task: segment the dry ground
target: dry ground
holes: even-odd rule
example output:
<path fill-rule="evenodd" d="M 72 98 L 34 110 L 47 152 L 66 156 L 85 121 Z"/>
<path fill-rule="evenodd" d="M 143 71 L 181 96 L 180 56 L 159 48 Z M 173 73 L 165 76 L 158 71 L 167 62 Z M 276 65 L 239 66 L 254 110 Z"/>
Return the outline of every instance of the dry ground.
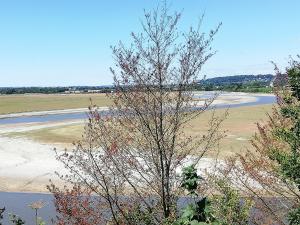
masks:
<path fill-rule="evenodd" d="M 247 148 L 251 147 L 249 141 L 256 131 L 256 122 L 263 122 L 266 118 L 266 113 L 271 111 L 273 105 L 261 105 L 255 106 L 241 107 L 229 109 L 229 114 L 226 120 L 223 122 L 222 129 L 227 131 L 227 136 L 220 142 L 220 159 L 233 154 L 242 152 Z M 60 126 L 24 132 L 9 134 L 15 136 L 19 136 L 35 140 L 39 142 L 51 144 L 57 144 L 64 147 L 70 148 L 73 142 L 81 139 L 84 128 L 84 124 L 77 124 L 73 125 Z M 190 135 L 200 135 L 205 134 L 208 127 L 207 122 L 211 116 L 211 112 L 207 112 L 190 122 L 185 128 L 185 132 Z M 223 115 L 226 109 L 216 110 L 216 115 Z"/>
<path fill-rule="evenodd" d="M 83 108 L 87 108 L 90 104 L 90 97 L 93 101 L 93 103 L 97 104 L 99 107 L 104 106 L 109 106 L 111 103 L 109 99 L 107 98 L 105 94 L 99 93 L 101 94 L 36 94 L 14 95 L 0 95 L 0 115 L 5 114 L 23 112 L 43 111 L 54 110 L 66 109 Z"/>
<path fill-rule="evenodd" d="M 69 109 L 86 108 L 90 105 L 90 99 L 92 99 L 94 104 L 100 107 L 107 106 L 111 106 L 111 100 L 107 98 L 106 94 L 98 93 L 93 94 L 36 94 L 4 95 L 0 95 L 0 115 L 15 113 L 32 112 Z M 251 102 L 256 101 L 256 95 L 247 93 L 227 93 L 220 96 L 214 101 L 214 104 L 223 103 L 235 104 L 245 102 Z M 195 92 L 195 97 L 197 97 L 200 93 L 200 96 L 202 92 Z M 201 100 L 198 98 L 194 98 L 197 100 Z"/>
<path fill-rule="evenodd" d="M 40 124 L 17 125 L 3 126 L 0 136 L 0 158 L 6 159 L 1 161 L 0 170 L 0 191 L 45 192 L 46 190 L 44 185 L 48 183 L 48 179 L 55 180 L 56 183 L 59 182 L 58 178 L 54 175 L 54 171 L 59 171 L 63 173 L 64 167 L 55 158 L 53 148 L 56 147 L 58 151 L 63 150 L 65 147 L 70 148 L 73 141 L 80 140 L 85 125 L 79 120 L 75 121 Z M 266 120 L 266 113 L 271 111 L 272 105 L 259 105 L 261 106 L 242 107 L 230 109 L 228 118 L 224 121 L 222 129 L 227 130 L 227 137 L 222 140 L 220 144 L 220 159 L 238 152 L 242 153 L 247 148 L 251 147 L 248 141 L 255 132 L 256 128 L 255 122 Z M 207 128 L 207 122 L 211 115 L 211 112 L 207 112 L 191 122 L 185 129 L 186 133 L 192 135 L 204 135 Z M 201 164 L 203 170 L 210 167 L 215 160 L 210 158 L 216 154 L 206 155 Z M 217 115 L 222 115 L 225 111 L 223 108 L 216 111 Z M 10 138 L 13 137 L 22 137 L 20 138 Z"/>
<path fill-rule="evenodd" d="M 228 156 L 232 155 L 236 153 L 242 153 L 246 149 L 252 147 L 249 141 L 254 134 L 257 130 L 256 122 L 264 122 L 267 118 L 267 113 L 271 113 L 273 105 L 260 105 L 258 106 L 253 106 L 241 107 L 229 109 L 229 113 L 227 119 L 225 119 L 222 125 L 221 129 L 226 131 L 226 136 L 220 143 L 219 153 L 220 158 L 224 158 Z M 185 128 L 186 133 L 193 135 L 199 135 L 205 134 L 207 129 L 208 129 L 207 122 L 211 116 L 211 112 L 206 112 L 206 113 L 195 119 Z M 225 114 L 225 109 L 216 110 L 216 115 L 220 116 Z M 211 157 L 215 155 L 215 153 L 211 153 Z"/>

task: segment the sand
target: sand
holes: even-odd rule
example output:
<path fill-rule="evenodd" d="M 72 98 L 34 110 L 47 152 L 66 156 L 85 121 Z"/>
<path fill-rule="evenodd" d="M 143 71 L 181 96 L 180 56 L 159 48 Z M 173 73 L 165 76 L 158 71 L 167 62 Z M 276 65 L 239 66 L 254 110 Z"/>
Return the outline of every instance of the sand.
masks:
<path fill-rule="evenodd" d="M 0 191 L 39 192 L 46 192 L 45 186 L 49 183 L 49 179 L 58 180 L 57 174 L 55 176 L 55 171 L 65 172 L 66 171 L 63 166 L 55 157 L 54 146 L 38 143 L 24 139 L 18 138 L 10 138 L 1 136 L 0 139 Z"/>
<path fill-rule="evenodd" d="M 60 185 L 62 182 L 54 172 L 58 170 L 60 174 L 66 174 L 67 172 L 61 162 L 57 161 L 55 157 L 54 146 L 51 145 L 38 143 L 33 141 L 21 138 L 12 138 L 0 136 L 0 191 L 21 192 L 34 192 L 45 193 L 47 192 L 46 185 L 49 184 L 49 179 Z M 215 159 L 203 158 L 199 164 L 198 171 L 202 173 L 207 169 L 210 169 L 215 163 Z"/>

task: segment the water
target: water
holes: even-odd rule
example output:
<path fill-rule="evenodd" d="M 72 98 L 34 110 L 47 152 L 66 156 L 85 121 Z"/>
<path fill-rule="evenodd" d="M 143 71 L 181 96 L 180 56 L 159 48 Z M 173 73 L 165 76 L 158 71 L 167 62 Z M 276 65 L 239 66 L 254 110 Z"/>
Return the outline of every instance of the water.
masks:
<path fill-rule="evenodd" d="M 87 114 L 83 112 L 78 112 L 76 113 L 55 114 L 45 115 L 27 116 L 23 116 L 11 118 L 6 118 L 0 119 L 0 125 L 10 124 L 25 123 L 47 122 L 55 122 L 71 120 L 80 119 L 85 119 L 87 118 Z M 220 104 L 214 107 L 217 108 L 233 108 L 245 106 L 252 106 L 266 104 L 271 104 L 276 102 L 276 97 L 274 96 L 257 96 L 257 101 L 237 104 Z M 212 93 L 205 93 L 198 97 L 204 98 L 208 98 L 212 97 Z M 103 115 L 106 112 L 102 112 Z"/>
<path fill-rule="evenodd" d="M 8 220 L 9 216 L 8 214 L 11 213 L 16 214 L 26 221 L 25 225 L 28 224 L 34 224 L 35 218 L 35 211 L 31 209 L 28 205 L 33 202 L 42 200 L 46 203 L 44 207 L 38 211 L 40 217 L 42 217 L 48 224 L 52 224 L 51 221 L 52 218 L 55 219 L 55 208 L 53 202 L 53 196 L 49 194 L 27 193 L 2 192 L 0 192 L 0 208 L 5 207 L 6 209 L 4 213 L 4 217 L 3 224 L 5 225 L 10 224 Z"/>
<path fill-rule="evenodd" d="M 272 104 L 276 102 L 276 97 L 274 96 L 257 96 L 257 101 L 253 102 L 249 102 L 236 104 L 221 104 L 216 106 L 216 108 L 228 108 L 226 107 L 233 108 L 245 106 L 253 106 L 257 105 Z"/>
<path fill-rule="evenodd" d="M 46 203 L 44 207 L 38 211 L 38 216 L 42 218 L 48 225 L 52 223 L 52 219 L 56 219 L 56 215 L 55 208 L 53 202 L 54 198 L 52 194 L 25 193 L 4 192 L 0 192 L 0 208 L 3 208 L 5 205 L 6 211 L 5 209 L 3 224 L 9 224 L 9 213 L 13 213 L 21 217 L 26 223 L 24 224 L 34 224 L 35 218 L 35 211 L 31 209 L 28 205 L 33 202 L 38 201 L 42 201 Z M 190 197 L 180 197 L 177 202 L 178 209 L 181 209 L 192 201 Z M 107 216 L 111 215 L 109 211 L 103 213 Z M 124 197 L 126 202 L 127 197 Z M 98 198 L 97 196 L 93 198 Z"/>
<path fill-rule="evenodd" d="M 42 217 L 46 224 L 49 225 L 53 224 L 51 220 L 56 218 L 56 214 L 55 209 L 53 202 L 53 195 L 49 194 L 25 193 L 0 192 L 0 209 L 5 205 L 6 210 L 4 214 L 3 225 L 7 225 L 10 224 L 8 220 L 8 214 L 12 213 L 16 214 L 26 221 L 25 225 L 30 225 L 34 224 L 35 218 L 35 212 L 27 205 L 33 202 L 42 200 L 47 203 L 43 208 L 38 211 L 38 216 Z M 272 197 L 270 198 L 264 198 L 264 201 L 280 207 L 284 205 L 290 207 L 292 206 L 292 202 L 290 202 L 286 199 L 278 197 Z M 191 202 L 191 198 L 187 197 L 182 197 L 178 199 L 177 204 L 178 210 L 180 210 L 184 207 Z M 255 224 L 251 220 L 256 214 L 260 215 L 260 210 L 254 206 L 250 212 L 250 225 Z M 111 215 L 108 210 L 106 214 L 104 211 L 105 216 Z M 243 199 L 240 200 L 243 201 Z"/>
<path fill-rule="evenodd" d="M 52 122 L 70 120 L 79 119 L 83 119 L 87 118 L 87 117 L 86 113 L 85 113 L 79 112 L 81 113 L 75 113 L 55 114 L 46 115 L 30 116 L 22 116 L 18 117 L 6 118 L 0 119 L 0 125 L 3 124 L 8 124 L 27 123 L 46 122 Z"/>

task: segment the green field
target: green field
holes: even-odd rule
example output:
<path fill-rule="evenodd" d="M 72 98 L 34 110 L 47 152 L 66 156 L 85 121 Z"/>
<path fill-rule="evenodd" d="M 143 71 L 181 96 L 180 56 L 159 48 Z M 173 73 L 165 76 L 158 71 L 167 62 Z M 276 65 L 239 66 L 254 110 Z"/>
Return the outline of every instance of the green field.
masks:
<path fill-rule="evenodd" d="M 105 94 L 27 94 L 29 95 L 23 94 L 25 95 L 0 95 L 0 115 L 3 114 L 23 112 L 41 111 L 54 110 L 64 109 L 83 108 L 87 108 L 90 104 L 90 97 L 93 101 L 93 103 L 99 106 L 106 106 L 110 105 L 110 101 Z"/>
<path fill-rule="evenodd" d="M 256 122 L 263 122 L 266 118 L 266 113 L 271 111 L 273 105 L 262 105 L 258 106 L 241 107 L 230 109 L 228 117 L 224 122 L 222 128 L 223 130 L 227 130 L 227 136 L 220 142 L 220 157 L 223 158 L 234 153 L 241 152 L 247 148 L 252 148 L 248 140 L 249 140 L 256 130 Z M 21 136 L 41 142 L 54 144 L 54 143 L 62 145 L 65 147 L 70 147 L 72 142 L 80 139 L 82 135 L 84 126 L 83 124 L 79 124 L 75 125 L 71 125 L 48 128 L 22 133 L 15 133 L 14 136 Z M 207 112 L 190 122 L 188 126 L 185 128 L 185 132 L 190 135 L 204 135 L 208 127 L 207 122 L 211 116 L 211 112 Z M 220 115 L 224 113 L 225 109 L 219 109 L 216 113 Z"/>

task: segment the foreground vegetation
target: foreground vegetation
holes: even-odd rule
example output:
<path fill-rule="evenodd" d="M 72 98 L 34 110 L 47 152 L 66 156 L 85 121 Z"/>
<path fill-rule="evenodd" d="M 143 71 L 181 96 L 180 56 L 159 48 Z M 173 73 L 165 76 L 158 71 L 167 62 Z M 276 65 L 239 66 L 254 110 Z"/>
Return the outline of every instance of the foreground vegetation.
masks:
<path fill-rule="evenodd" d="M 275 90 L 278 100 L 277 108 L 273 109 L 266 122 L 258 124 L 258 133 L 252 138 L 251 143 L 255 149 L 255 153 L 248 150 L 244 156 L 240 154 L 230 160 L 229 166 L 228 170 L 235 174 L 242 187 L 240 191 L 260 203 L 259 209 L 261 212 L 261 220 L 263 224 L 281 224 L 300 225 L 300 60 L 300 55 L 297 60 L 291 59 L 290 64 L 283 75 L 276 67 L 277 76 L 276 79 Z M 263 196 L 268 196 L 271 198 L 267 199 Z M 231 180 L 233 184 L 237 181 Z"/>
<path fill-rule="evenodd" d="M 199 27 L 191 28 L 184 32 L 180 32 L 178 23 L 181 17 L 180 13 L 169 14 L 167 4 L 163 3 L 161 8 L 150 12 L 145 12 L 142 33 L 132 33 L 132 44 L 127 47 L 121 42 L 112 49 L 115 62 L 111 71 L 114 77 L 115 92 L 109 95 L 114 107 L 109 112 L 108 117 L 101 116 L 96 107 L 90 107 L 88 122 L 82 139 L 71 152 L 61 154 L 57 151 L 57 158 L 68 170 L 68 176 L 61 176 L 65 181 L 78 185 L 82 185 L 103 200 L 99 208 L 110 212 L 112 218 L 102 218 L 106 224 L 129 224 L 133 225 L 152 224 L 173 224 L 177 219 L 177 200 L 180 195 L 184 195 L 185 189 L 181 184 L 178 173 L 185 161 L 196 165 L 203 156 L 211 150 L 215 150 L 218 142 L 225 134 L 219 129 L 226 114 L 219 117 L 214 114 L 207 122 L 208 128 L 204 135 L 190 136 L 183 131 L 189 122 L 201 115 L 208 109 L 214 98 L 209 98 L 200 110 L 192 110 L 195 106 L 193 91 L 197 76 L 208 59 L 215 55 L 210 46 L 220 25 L 206 34 L 200 31 Z M 122 201 L 121 196 L 126 196 L 126 201 Z"/>

